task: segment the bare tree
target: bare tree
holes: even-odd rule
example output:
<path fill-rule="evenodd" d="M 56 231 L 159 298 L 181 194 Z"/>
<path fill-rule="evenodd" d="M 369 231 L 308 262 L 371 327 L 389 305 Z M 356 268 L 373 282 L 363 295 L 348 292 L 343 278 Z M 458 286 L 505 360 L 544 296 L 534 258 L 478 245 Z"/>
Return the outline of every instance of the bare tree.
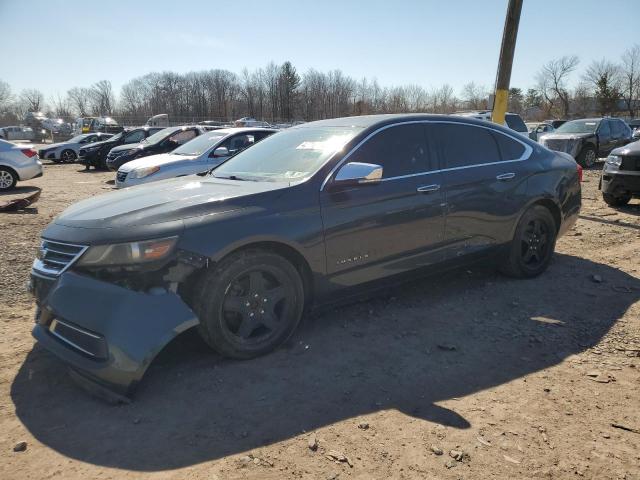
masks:
<path fill-rule="evenodd" d="M 112 89 L 111 82 L 107 80 L 102 80 L 92 85 L 90 89 L 90 96 L 92 107 L 92 112 L 96 115 L 111 115 L 115 101 L 114 95 Z"/>
<path fill-rule="evenodd" d="M 466 108 L 477 110 L 487 108 L 487 101 L 488 93 L 486 87 L 478 85 L 473 81 L 464 85 L 462 89 L 462 97 L 466 104 Z"/>
<path fill-rule="evenodd" d="M 579 63 L 579 58 L 574 55 L 570 56 L 564 56 L 560 58 L 552 60 L 545 64 L 537 75 L 538 87 L 549 104 L 553 105 L 556 99 L 560 101 L 562 110 L 562 114 L 565 118 L 569 116 L 570 99 L 566 84 L 569 76 L 577 67 Z"/>
<path fill-rule="evenodd" d="M 620 97 L 619 86 L 619 67 L 606 59 L 597 61 L 593 61 L 586 70 L 584 76 L 585 81 L 591 85 L 594 91 L 598 103 L 600 114 L 605 115 L 614 112 L 617 108 L 617 102 Z"/>
<path fill-rule="evenodd" d="M 59 92 L 50 97 L 50 104 L 53 110 L 54 116 L 70 120 L 71 114 L 70 103 L 68 97 L 62 97 Z"/>
<path fill-rule="evenodd" d="M 74 87 L 67 91 L 67 96 L 69 100 L 69 103 L 72 109 L 74 109 L 76 114 L 81 117 L 87 116 L 89 112 L 88 111 L 89 102 L 91 97 L 90 89 L 79 87 Z"/>
<path fill-rule="evenodd" d="M 12 99 L 12 95 L 10 85 L 4 81 L 0 80 L 0 111 L 4 111 L 9 105 Z"/>
<path fill-rule="evenodd" d="M 24 112 L 31 112 L 40 111 L 44 106 L 44 98 L 43 93 L 36 89 L 23 89 L 20 94 L 19 100 L 23 107 Z"/>
<path fill-rule="evenodd" d="M 624 52 L 622 56 L 622 61 L 620 71 L 620 92 L 622 97 L 625 102 L 629 115 L 633 118 L 639 107 L 640 99 L 640 45 L 636 44 Z"/>

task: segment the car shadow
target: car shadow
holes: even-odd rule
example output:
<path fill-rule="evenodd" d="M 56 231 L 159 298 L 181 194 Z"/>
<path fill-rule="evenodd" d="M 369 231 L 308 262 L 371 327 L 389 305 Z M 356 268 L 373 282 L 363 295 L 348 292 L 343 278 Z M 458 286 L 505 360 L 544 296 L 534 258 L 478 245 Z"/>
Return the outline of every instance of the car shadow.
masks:
<path fill-rule="evenodd" d="M 474 427 L 464 416 L 437 403 L 498 386 L 555 365 L 596 344 L 640 297 L 640 280 L 612 267 L 573 256 L 557 254 L 548 272 L 533 280 L 516 280 L 503 277 L 486 267 L 455 271 L 388 289 L 366 301 L 311 314 L 286 346 L 269 355 L 249 361 L 228 361 L 210 352 L 193 332 L 186 332 L 167 347 L 151 366 L 131 405 L 110 406 L 83 393 L 64 373 L 64 365 L 35 344 L 10 387 L 17 416 L 38 441 L 66 456 L 97 465 L 141 471 L 156 471 L 183 467 L 250 450 L 358 416 L 392 408 L 419 419 L 461 429 Z M 597 283 L 591 280 L 596 273 L 602 279 Z"/>

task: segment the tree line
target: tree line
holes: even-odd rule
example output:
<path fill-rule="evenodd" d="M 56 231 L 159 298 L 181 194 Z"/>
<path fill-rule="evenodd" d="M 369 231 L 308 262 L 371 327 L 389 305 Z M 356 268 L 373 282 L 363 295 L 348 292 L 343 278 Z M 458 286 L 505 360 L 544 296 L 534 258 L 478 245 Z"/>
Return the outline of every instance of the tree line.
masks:
<path fill-rule="evenodd" d="M 246 68 L 238 74 L 224 69 L 215 69 L 182 74 L 173 72 L 156 72 L 128 80 L 116 97 L 109 79 L 87 86 L 74 86 L 63 95 L 54 95 L 46 100 L 38 89 L 25 89 L 14 95 L 7 83 L 0 80 L 0 116 L 20 121 L 28 111 L 44 111 L 51 115 L 69 120 L 78 116 L 101 115 L 115 116 L 125 123 L 140 123 L 155 114 L 167 113 L 171 119 L 179 121 L 228 120 L 248 116 L 273 122 L 309 121 L 334 117 L 380 113 L 420 112 L 447 113 L 467 109 L 488 109 L 490 88 L 472 82 L 466 83 L 458 93 L 448 84 L 428 89 L 421 85 L 381 86 L 376 79 L 355 79 L 338 70 L 323 72 L 311 69 L 301 74 L 288 60 L 280 65 L 273 63 L 251 71 Z M 635 45 L 624 51 L 617 63 L 606 59 L 594 60 L 578 76 L 579 58 L 571 54 L 550 60 L 540 68 L 531 86 L 525 90 L 515 87 L 510 90 L 509 110 L 532 120 L 554 117 L 568 118 L 594 113 L 602 115 L 615 114 L 635 117 L 640 107 L 640 45 Z"/>

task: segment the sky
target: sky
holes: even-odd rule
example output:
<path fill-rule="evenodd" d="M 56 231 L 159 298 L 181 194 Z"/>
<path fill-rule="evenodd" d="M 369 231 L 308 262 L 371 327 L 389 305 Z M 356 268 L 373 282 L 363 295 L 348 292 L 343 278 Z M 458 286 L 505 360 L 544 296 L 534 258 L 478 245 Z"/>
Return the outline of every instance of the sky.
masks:
<path fill-rule="evenodd" d="M 291 61 L 300 74 L 311 68 L 321 71 L 338 69 L 355 78 L 376 78 L 382 86 L 417 84 L 429 89 L 447 83 L 458 92 L 469 81 L 492 88 L 494 84 L 507 0 L 383 0 L 333 0 L 189 1 L 139 0 L 106 2 L 66 0 L 0 0 L 0 34 L 2 49 L 0 79 L 9 83 L 14 94 L 25 88 L 38 88 L 48 97 L 66 92 L 72 86 L 88 86 L 101 79 L 111 80 L 116 94 L 129 79 L 154 71 L 185 72 L 220 68 L 240 73 L 245 66 L 250 70 L 264 66 L 269 62 Z M 526 88 L 535 84 L 535 74 L 546 61 L 564 55 L 578 55 L 583 69 L 594 59 L 618 60 L 625 49 L 640 41 L 640 0 L 524 0 L 510 86 Z M 577 82 L 581 76 L 578 70 L 572 81 Z"/>

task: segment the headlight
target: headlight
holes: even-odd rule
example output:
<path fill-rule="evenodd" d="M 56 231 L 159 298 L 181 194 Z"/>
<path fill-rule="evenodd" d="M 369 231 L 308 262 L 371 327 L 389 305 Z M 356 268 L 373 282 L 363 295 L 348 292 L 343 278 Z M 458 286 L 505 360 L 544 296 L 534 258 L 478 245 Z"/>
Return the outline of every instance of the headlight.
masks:
<path fill-rule="evenodd" d="M 146 167 L 133 170 L 128 174 L 129 178 L 143 178 L 153 174 L 160 170 L 160 166 L 149 166 L 151 167 Z"/>
<path fill-rule="evenodd" d="M 99 150 L 100 146 L 88 146 L 87 148 L 86 146 L 84 150 L 88 152 L 91 151 Z"/>
<path fill-rule="evenodd" d="M 92 267 L 99 266 L 118 266 L 147 263 L 163 259 L 167 257 L 172 251 L 177 242 L 178 236 L 138 242 L 94 246 L 89 248 L 78 261 L 78 266 Z"/>
<path fill-rule="evenodd" d="M 606 163 L 610 165 L 617 166 L 621 166 L 622 160 L 621 156 L 615 155 L 609 155 L 607 158 Z"/>

